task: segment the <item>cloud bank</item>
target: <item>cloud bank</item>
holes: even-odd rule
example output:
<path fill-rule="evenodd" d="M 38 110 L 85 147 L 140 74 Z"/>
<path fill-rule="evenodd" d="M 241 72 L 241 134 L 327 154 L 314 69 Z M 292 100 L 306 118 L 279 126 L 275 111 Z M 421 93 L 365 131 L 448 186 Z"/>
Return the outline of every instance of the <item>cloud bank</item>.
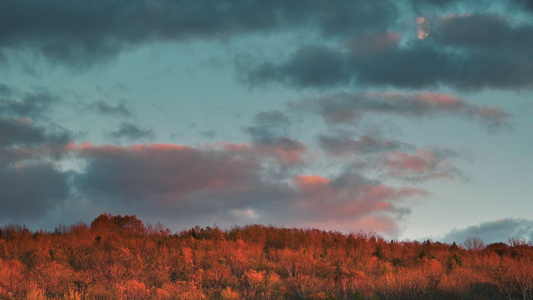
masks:
<path fill-rule="evenodd" d="M 221 39 L 249 33 L 261 33 L 286 30 L 294 28 L 311 27 L 327 36 L 349 35 L 367 29 L 385 29 L 397 14 L 393 1 L 370 2 L 362 0 L 338 0 L 328 3 L 316 0 L 278 1 L 258 1 L 234 0 L 230 1 L 186 0 L 172 1 L 168 0 L 146 1 L 140 0 L 98 1 L 82 0 L 78 1 L 58 0 L 44 2 L 36 0 L 8 0 L 0 13 L 0 49 L 5 50 L 27 49 L 37 52 L 54 61 L 75 65 L 86 65 L 115 57 L 121 52 L 146 44 L 162 41 L 174 41 L 181 42 L 193 39 Z"/>
<path fill-rule="evenodd" d="M 356 225 L 371 230 L 379 229 L 383 232 L 394 233 L 397 229 L 397 219 L 410 212 L 408 206 L 402 199 L 427 195 L 427 191 L 411 187 L 392 187 L 375 180 L 371 180 L 354 173 L 343 173 L 330 179 L 316 175 L 298 175 L 298 169 L 284 167 L 283 174 L 271 172 L 272 164 L 286 165 L 286 155 L 273 151 L 270 159 L 266 159 L 265 150 L 260 146 L 221 144 L 198 148 L 164 144 L 125 146 L 94 146 L 86 144 L 74 147 L 73 151 L 87 162 L 87 169 L 75 176 L 75 185 L 78 191 L 97 202 L 130 206 L 162 216 L 173 216 L 178 220 L 191 222 L 202 220 L 226 220 L 227 224 L 255 222 L 284 224 L 288 226 L 316 226 L 333 227 L 347 231 L 356 229 Z M 370 221 L 379 228 L 368 225 Z M 244 211 L 250 212 L 246 214 L 238 213 Z"/>
<path fill-rule="evenodd" d="M 482 239 L 487 244 L 499 242 L 505 242 L 510 238 L 521 239 L 525 239 L 528 241 L 533 241 L 533 221 L 524 219 L 519 219 L 507 218 L 494 221 L 482 223 L 478 225 L 474 225 L 463 229 L 457 229 L 452 231 L 445 235 L 443 240 L 450 243 L 454 241 L 461 244 L 468 237 L 477 237 Z"/>

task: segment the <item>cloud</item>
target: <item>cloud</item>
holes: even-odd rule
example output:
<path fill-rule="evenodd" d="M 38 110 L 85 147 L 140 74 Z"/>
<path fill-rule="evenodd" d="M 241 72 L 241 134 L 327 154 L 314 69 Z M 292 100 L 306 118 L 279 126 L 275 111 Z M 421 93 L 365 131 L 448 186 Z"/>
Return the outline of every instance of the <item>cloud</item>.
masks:
<path fill-rule="evenodd" d="M 199 134 L 207 138 L 215 138 L 219 135 L 218 134 L 216 130 L 208 130 L 204 131 L 200 131 Z"/>
<path fill-rule="evenodd" d="M 163 198 L 166 193 L 178 198 L 198 189 L 213 189 L 222 188 L 228 185 L 244 185 L 254 178 L 254 170 L 260 167 L 258 162 L 246 156 L 246 145 L 233 150 L 234 156 L 226 145 L 205 150 L 184 146 L 160 144 L 152 145 L 136 145 L 128 147 L 112 146 L 99 146 L 83 145 L 76 149 L 80 157 L 86 159 L 88 163 L 88 168 L 85 175 L 80 176 L 79 183 L 88 191 L 98 191 L 112 195 L 127 195 L 131 200 L 140 199 L 151 195 Z"/>
<path fill-rule="evenodd" d="M 529 50 L 533 34 L 533 26 L 509 17 L 488 14 L 483 5 L 470 4 L 465 6 L 478 13 L 441 18 L 431 15 L 432 32 L 429 38 L 422 41 L 412 40 L 399 23 L 402 11 L 394 1 L 337 0 L 328 4 L 318 0 L 274 1 L 222 0 L 214 4 L 207 0 L 190 1 L 184 0 L 175 1 L 165 0 L 97 1 L 81 0 L 77 1 L 57 0 L 48 1 L 46 5 L 36 0 L 8 0 L 8 4 L 0 13 L 0 54 L 8 57 L 10 52 L 24 50 L 41 54 L 53 61 L 76 66 L 87 66 L 117 57 L 120 53 L 158 42 L 187 42 L 198 39 L 211 40 L 230 39 L 237 36 L 304 30 L 323 41 L 298 45 L 298 49 L 284 59 L 258 59 L 252 64 L 237 63 L 240 74 L 251 84 L 277 82 L 296 87 L 313 87 L 324 88 L 355 85 L 367 87 L 432 88 L 444 86 L 465 90 L 494 89 L 532 89 L 533 55 Z M 514 10 L 528 9 L 532 6 L 530 1 L 500 2 Z M 433 5 L 441 6 L 462 5 L 455 1 L 430 1 Z M 421 2 L 413 0 L 411 4 L 417 9 Z"/>
<path fill-rule="evenodd" d="M 0 216 L 0 221 L 26 221 L 39 219 L 51 211 L 55 210 L 60 204 L 64 202 L 69 194 L 69 174 L 58 169 L 54 161 L 66 154 L 66 148 L 71 140 L 71 135 L 67 131 L 37 126 L 28 118 L 18 118 L 0 117 L 0 187 L 0 201 L 1 205 Z"/>
<path fill-rule="evenodd" d="M 0 211 L 0 220 L 5 221 L 35 220 L 43 216 L 48 212 L 53 211 L 62 203 L 64 202 L 69 194 L 68 174 L 60 171 L 55 168 L 53 164 L 43 162 L 32 164 L 21 164 L 10 166 L 0 166 L 0 186 L 5 187 L 0 190 L 0 196 L 2 207 Z"/>
<path fill-rule="evenodd" d="M 8 96 L 8 97 L 12 95 L 13 91 L 13 89 L 9 86 L 2 83 L 0 83 L 0 95 L 3 97 Z"/>
<path fill-rule="evenodd" d="M 50 133 L 44 128 L 35 126 L 30 118 L 6 118 L 0 117 L 0 147 L 15 146 L 34 146 L 43 144 L 60 145 L 65 145 L 70 141 L 70 136 L 67 131 Z"/>
<path fill-rule="evenodd" d="M 416 153 L 409 153 L 394 151 L 382 155 L 380 161 L 379 168 L 388 176 L 400 178 L 412 181 L 423 181 L 440 178 L 466 178 L 448 159 L 450 157 L 456 157 L 460 155 L 451 151 L 432 151 L 417 149 Z"/>
<path fill-rule="evenodd" d="M 443 9 L 444 8 L 455 8 L 455 9 L 463 7 L 471 10 L 480 11 L 485 11 L 492 6 L 490 5 L 496 3 L 500 4 L 508 9 L 513 10 L 520 12 L 524 10 L 533 11 L 533 0 L 501 0 L 497 1 L 491 0 L 480 0 L 470 1 L 466 3 L 460 0 L 411 0 L 410 2 L 412 3 L 414 8 L 418 11 L 423 8 L 428 9 L 434 9 L 435 7 Z"/>
<path fill-rule="evenodd" d="M 351 227 L 356 224 L 368 226 L 363 229 L 392 233 L 397 231 L 397 222 L 410 212 L 401 199 L 426 195 L 427 191 L 410 187 L 391 187 L 353 173 L 343 173 L 330 179 L 316 175 L 300 175 L 297 168 L 285 168 L 283 176 L 270 172 L 272 164 L 284 164 L 284 156 L 280 155 L 269 160 L 263 149 L 252 146 L 221 143 L 200 148 L 161 144 L 147 145 L 136 145 L 127 147 L 79 145 L 72 149 L 78 157 L 86 162 L 86 169 L 75 177 L 76 190 L 100 205 L 123 207 L 163 217 L 172 217 L 188 225 L 192 222 L 215 222 L 228 226 L 250 222 L 275 223 L 290 226 L 309 226 L 313 224 L 346 231 L 358 229 Z"/>
<path fill-rule="evenodd" d="M 337 177 L 330 179 L 315 175 L 308 176 L 302 175 L 295 178 L 294 182 L 299 190 L 298 200 L 294 208 L 297 211 L 290 211 L 292 218 L 315 227 L 319 224 L 329 224 L 329 226 L 348 230 L 351 224 L 357 224 L 361 226 L 370 220 L 379 223 L 380 231 L 390 234 L 397 230 L 397 220 L 409 213 L 409 209 L 401 206 L 401 199 L 411 197 L 428 195 L 426 191 L 418 188 L 406 187 L 397 188 L 384 185 L 377 181 L 368 179 L 354 173 L 342 173 Z M 373 228 L 363 228 L 368 231 Z"/>
<path fill-rule="evenodd" d="M 376 135 L 362 134 L 356 139 L 346 133 L 343 131 L 327 135 L 322 135 L 318 136 L 319 145 L 327 154 L 332 156 L 347 157 L 356 154 L 370 154 L 374 153 L 387 152 L 404 148 L 412 148 L 413 146 L 399 141 L 395 139 L 389 139 Z"/>
<path fill-rule="evenodd" d="M 303 46 L 282 60 L 253 62 L 239 68 L 246 80 L 253 85 L 275 82 L 299 88 L 320 88 L 345 86 L 415 88 L 420 89 L 444 86 L 464 90 L 477 90 L 485 88 L 508 90 L 525 89 L 533 89 L 533 55 L 530 50 L 530 46 L 533 42 L 533 25 L 515 20 L 507 16 L 484 14 L 472 14 L 468 15 L 452 15 L 441 18 L 431 17 L 432 31 L 429 39 L 422 40 L 403 38 L 400 33 L 388 30 L 380 32 L 371 31 L 358 35 L 350 42 L 344 44 L 330 45 L 319 44 Z"/>
<path fill-rule="evenodd" d="M 45 120 L 45 115 L 60 99 L 51 95 L 46 89 L 38 89 L 31 92 L 22 92 L 15 88 L 0 83 L 0 218 L 1 222 L 24 222 L 38 220 L 50 212 L 55 210 L 66 200 L 70 193 L 69 180 L 69 173 L 58 170 L 56 162 L 68 152 L 67 148 L 73 137 L 70 132 L 57 126 L 44 123 L 34 123 L 34 120 Z"/>
<path fill-rule="evenodd" d="M 0 166 L 5 176 L 14 165 L 20 167 L 29 163 L 37 164 L 49 159 L 58 159 L 66 153 L 66 146 L 72 141 L 72 132 L 47 121 L 47 113 L 56 105 L 61 103 L 61 99 L 53 95 L 46 88 L 35 88 L 31 91 L 24 92 L 12 86 L 0 84 Z"/>
<path fill-rule="evenodd" d="M 117 103 L 116 105 L 112 105 L 103 100 L 98 100 L 87 105 L 86 108 L 88 110 L 99 114 L 103 114 L 112 116 L 123 117 L 130 117 L 132 114 L 130 110 L 126 106 L 124 102 Z"/>
<path fill-rule="evenodd" d="M 329 156 L 340 159 L 344 170 L 364 170 L 377 173 L 382 178 L 392 178 L 410 181 L 424 181 L 441 178 L 468 179 L 451 161 L 455 159 L 471 159 L 470 154 L 464 149 L 459 150 L 443 147 L 429 146 L 422 149 L 413 144 L 406 143 L 396 139 L 385 138 L 376 132 L 364 134 L 355 137 L 352 132 L 345 130 L 335 130 L 330 134 L 318 136 L 319 147 Z"/>
<path fill-rule="evenodd" d="M 2 84 L 0 87 L 0 115 L 3 115 L 13 117 L 13 116 L 28 117 L 35 119 L 41 118 L 42 114 L 50 110 L 52 106 L 60 102 L 59 98 L 53 95 L 47 90 L 42 88 L 31 92 L 27 92 L 23 93 L 12 87 Z"/>
<path fill-rule="evenodd" d="M 524 238 L 530 241 L 533 241 L 533 220 L 508 218 L 494 221 L 486 222 L 468 227 L 463 229 L 455 229 L 448 233 L 443 237 L 443 241 L 450 243 L 454 241 L 458 243 L 463 242 L 468 237 L 477 237 L 482 239 L 487 244 L 506 241 L 510 238 Z"/>
<path fill-rule="evenodd" d="M 287 198 L 283 195 L 291 193 L 286 185 L 261 178 L 263 169 L 258 157 L 249 153 L 250 149 L 245 145 L 220 145 L 203 148 L 195 148 L 175 145 L 155 144 L 153 145 L 139 145 L 127 147 L 82 145 L 76 150 L 79 156 L 87 162 L 87 169 L 75 179 L 77 189 L 92 199 L 106 203 L 115 203 L 119 206 L 134 207 L 148 212 L 152 211 L 154 215 L 163 217 L 172 215 L 182 220 L 189 226 L 202 220 L 212 220 L 213 216 L 225 216 L 234 221 L 232 211 L 252 209 L 264 198 L 280 199 Z"/>
<path fill-rule="evenodd" d="M 109 132 L 104 132 L 104 135 L 111 139 L 120 140 L 134 141 L 143 140 L 153 140 L 156 135 L 154 131 L 150 129 L 144 129 L 134 124 L 126 122 L 121 122 L 119 127 L 117 130 Z"/>
<path fill-rule="evenodd" d="M 351 40 L 347 43 L 347 47 L 352 51 L 361 55 L 370 55 L 373 53 L 380 53 L 392 51 L 396 49 L 398 44 L 401 39 L 401 34 L 397 32 L 392 31 L 388 31 L 383 33 L 371 32 L 367 32 L 358 37 Z"/>
<path fill-rule="evenodd" d="M 413 118 L 430 117 L 441 115 L 448 115 L 468 119 L 478 120 L 487 125 L 490 130 L 496 130 L 506 124 L 509 115 L 499 107 L 479 106 L 458 98 L 452 95 L 429 93 L 398 93 L 376 92 L 367 92 L 365 93 L 339 93 L 314 99 L 304 99 L 290 104 L 293 109 L 300 111 L 310 110 L 319 114 L 328 124 L 344 124 L 357 123 L 367 114 L 384 114 L 401 116 Z"/>
<path fill-rule="evenodd" d="M 514 3 L 518 4 L 517 6 L 527 10 L 528 11 L 533 12 L 533 1 L 531 0 L 515 0 Z"/>
<path fill-rule="evenodd" d="M 410 0 L 416 10 L 423 7 L 427 8 L 438 7 L 442 8 L 445 7 L 449 7 L 453 5 L 456 5 L 463 2 L 459 0 Z M 476 9 L 485 8 L 491 2 L 495 2 L 497 1 L 481 0 L 476 0 L 468 2 L 468 7 Z M 499 2 L 505 2 L 505 0 Z"/>
<path fill-rule="evenodd" d="M 335 0 L 333 4 L 317 0 L 273 1 L 222 0 L 216 3 L 206 0 L 191 1 L 183 0 L 176 1 L 162 0 L 153 1 L 131 0 L 127 1 L 53 0 L 45 4 L 36 0 L 9 0 L 0 13 L 0 49 L 29 49 L 40 53 L 52 60 L 77 65 L 85 65 L 115 57 L 121 52 L 141 45 L 158 41 L 184 41 L 190 39 L 216 39 L 251 33 L 291 30 L 296 27 L 312 27 L 327 36 L 349 35 L 369 29 L 384 29 L 395 19 L 397 11 L 393 1 L 370 2 L 363 0 Z"/>
<path fill-rule="evenodd" d="M 31 159 L 37 161 L 46 158 L 58 158 L 66 152 L 65 148 L 72 141 L 72 136 L 71 132 L 52 123 L 46 122 L 47 114 L 54 106 L 61 102 L 61 99 L 51 94 L 47 89 L 41 88 L 36 88 L 30 92 L 23 92 L 14 87 L 3 84 L 0 84 L 0 166 L 19 163 Z"/>
<path fill-rule="evenodd" d="M 0 168 L 4 165 L 12 165 L 25 162 L 29 160 L 39 161 L 45 158 L 58 158 L 65 154 L 67 145 L 71 142 L 72 137 L 70 132 L 62 129 L 48 128 L 40 126 L 36 126 L 30 118 L 18 118 L 0 117 Z"/>
<path fill-rule="evenodd" d="M 254 65 L 249 63 L 245 65 L 238 63 L 238 69 L 245 74 L 245 80 L 249 82 L 252 86 L 259 84 L 271 82 L 280 82 L 290 86 L 301 87 L 332 87 L 350 84 L 352 78 L 349 67 L 344 56 L 336 50 L 321 46 L 316 45 L 314 46 L 307 46 L 298 50 L 285 63 L 275 63 L 265 62 Z"/>
<path fill-rule="evenodd" d="M 289 117 L 279 110 L 273 110 L 271 111 L 266 111 L 258 113 L 254 117 L 253 125 L 243 129 L 243 131 L 249 135 L 254 143 L 263 144 L 269 144 L 275 142 L 276 138 L 287 136 L 291 125 Z"/>
<path fill-rule="evenodd" d="M 528 49 L 533 41 L 533 25 L 526 23 L 521 23 L 507 16 L 488 14 L 470 14 L 468 15 L 449 15 L 435 22 L 436 29 L 433 33 L 433 40 L 441 47 L 451 47 L 461 51 L 466 57 L 462 71 L 456 79 L 455 85 L 466 89 L 471 88 L 478 89 L 484 87 L 488 87 L 500 89 L 510 89 L 531 88 L 533 84 L 531 77 L 533 70 L 531 66 L 533 56 Z"/>
<path fill-rule="evenodd" d="M 307 147 L 299 141 L 293 138 L 289 137 L 289 132 L 291 125 L 291 121 L 287 115 L 278 110 L 259 112 L 254 117 L 253 126 L 243 127 L 243 131 L 250 136 L 255 150 L 263 155 L 275 157 L 284 166 L 291 166 L 300 165 L 304 163 L 302 156 L 307 152 Z"/>
<path fill-rule="evenodd" d="M 304 144 L 299 141 L 292 138 L 286 137 L 279 137 L 268 142 L 270 143 L 256 144 L 254 146 L 256 151 L 261 154 L 274 157 L 280 162 L 282 166 L 295 166 L 304 164 L 304 159 L 303 157 L 306 153 L 308 149 Z"/>

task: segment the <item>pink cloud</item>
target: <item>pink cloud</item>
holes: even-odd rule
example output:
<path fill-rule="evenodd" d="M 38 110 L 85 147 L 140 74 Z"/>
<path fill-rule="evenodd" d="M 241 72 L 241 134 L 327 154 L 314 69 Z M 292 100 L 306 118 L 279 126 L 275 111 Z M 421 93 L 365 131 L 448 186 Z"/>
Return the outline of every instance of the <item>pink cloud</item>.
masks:
<path fill-rule="evenodd" d="M 256 143 L 248 144 L 235 144 L 223 142 L 218 142 L 214 145 L 233 153 L 237 153 L 252 156 L 274 158 L 279 163 L 283 165 L 290 165 L 303 164 L 304 162 L 303 156 L 307 151 L 307 147 L 299 141 L 291 138 L 284 137 L 280 137 L 267 144 Z"/>
<path fill-rule="evenodd" d="M 304 161 L 303 156 L 307 151 L 307 147 L 302 143 L 296 140 L 291 138 L 282 137 L 275 139 L 272 143 L 266 144 L 255 144 L 253 150 L 265 155 L 271 156 L 279 160 L 282 164 L 287 165 L 291 165 L 302 164 Z"/>
<path fill-rule="evenodd" d="M 447 160 L 448 156 L 454 157 L 460 155 L 452 151 L 444 151 L 438 155 L 430 151 L 419 149 L 414 153 L 407 153 L 396 151 L 390 152 L 382 157 L 380 169 L 381 167 L 388 175 L 409 180 L 420 181 L 441 178 L 464 178 L 460 171 Z"/>
<path fill-rule="evenodd" d="M 305 188 L 318 186 L 319 187 L 323 187 L 328 185 L 330 181 L 329 179 L 322 177 L 318 175 L 300 175 L 294 179 L 294 181 L 301 189 L 305 189 Z"/>
<path fill-rule="evenodd" d="M 488 125 L 490 129 L 496 129 L 506 124 L 508 114 L 502 109 L 498 107 L 493 107 L 479 106 L 457 97 L 453 95 L 432 93 L 402 93 L 380 92 L 367 92 L 363 93 L 340 93 L 312 100 L 306 100 L 293 106 L 305 109 L 312 109 L 321 114 L 325 121 L 330 124 L 349 123 L 357 123 L 367 114 L 384 114 L 416 118 L 429 117 L 434 117 L 440 115 L 451 115 L 470 120 L 478 120 L 483 122 Z"/>
<path fill-rule="evenodd" d="M 419 102 L 428 104 L 447 109 L 457 109 L 461 105 L 461 101 L 453 95 L 440 94 L 430 93 L 420 93 L 418 94 L 414 94 L 414 98 Z"/>
<path fill-rule="evenodd" d="M 423 150 L 417 150 L 417 154 L 412 154 L 404 153 L 396 151 L 389 153 L 386 159 L 386 166 L 390 169 L 394 171 L 403 171 L 426 172 L 435 166 L 436 162 L 436 157 L 430 152 Z"/>
<path fill-rule="evenodd" d="M 427 193 L 423 190 L 410 187 L 393 187 L 350 173 L 331 178 L 316 174 L 296 174 L 301 167 L 294 162 L 300 162 L 307 148 L 298 141 L 290 140 L 266 145 L 219 143 L 198 148 L 169 144 L 155 144 L 126 146 L 81 144 L 68 146 L 71 151 L 86 162 L 87 168 L 75 178 L 76 188 L 88 198 L 103 205 L 128 205 L 136 210 L 153 211 L 159 215 L 172 215 L 191 222 L 206 220 L 229 221 L 231 226 L 241 222 L 249 222 L 252 215 L 255 222 L 284 224 L 292 226 L 303 226 L 307 224 L 335 224 L 331 229 L 347 229 L 359 224 L 369 230 L 393 232 L 397 226 L 393 220 L 397 220 L 406 212 L 402 199 L 423 196 Z M 273 162 L 284 167 L 273 173 L 269 168 Z"/>
<path fill-rule="evenodd" d="M 425 190 L 412 187 L 391 187 L 364 178 L 354 174 L 344 174 L 337 178 L 330 179 L 317 175 L 300 175 L 293 179 L 297 192 L 294 208 L 290 215 L 295 221 L 310 224 L 306 219 L 311 219 L 316 226 L 325 226 L 330 223 L 338 227 L 347 228 L 355 224 L 360 224 L 365 219 L 365 229 L 391 231 L 397 228 L 394 217 L 403 212 L 401 200 L 406 198 L 424 196 L 428 194 Z M 373 224 L 369 224 L 368 220 L 374 220 Z"/>

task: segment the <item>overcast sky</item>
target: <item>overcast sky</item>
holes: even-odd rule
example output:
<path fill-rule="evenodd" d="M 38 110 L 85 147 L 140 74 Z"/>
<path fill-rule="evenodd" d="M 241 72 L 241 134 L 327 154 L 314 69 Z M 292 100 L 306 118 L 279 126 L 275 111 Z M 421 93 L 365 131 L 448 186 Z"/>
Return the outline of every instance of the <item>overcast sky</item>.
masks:
<path fill-rule="evenodd" d="M 337 230 L 343 232 L 374 231 L 388 238 L 463 241 L 468 236 L 479 236 L 487 243 L 520 236 L 533 240 L 533 100 L 533 0 L 479 0 L 475 1 L 393 0 L 268 0 L 3 0 L 0 9 L 0 225 L 18 223 L 37 229 L 90 221 L 102 213 L 135 214 L 146 223 L 158 223 L 177 231 L 197 225 L 227 228 L 236 225 L 257 224 Z"/>

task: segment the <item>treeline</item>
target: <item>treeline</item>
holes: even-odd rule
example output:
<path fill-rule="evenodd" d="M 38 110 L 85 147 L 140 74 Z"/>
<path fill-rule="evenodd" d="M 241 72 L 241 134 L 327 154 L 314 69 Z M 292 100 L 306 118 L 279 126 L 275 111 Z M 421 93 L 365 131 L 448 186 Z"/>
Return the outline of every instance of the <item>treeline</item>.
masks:
<path fill-rule="evenodd" d="M 23 226 L 9 225 L 0 228 L 0 299 L 259 299 L 533 299 L 533 247 L 524 241 L 516 240 L 484 246 L 479 239 L 471 239 L 463 247 L 436 242 L 399 241 L 387 241 L 375 234 L 358 233 L 349 235 L 312 229 L 294 229 L 255 225 L 222 230 L 216 227 L 195 228 L 175 234 L 161 226 L 146 226 L 134 216 L 115 216 L 102 214 L 89 225 L 81 223 L 69 227 L 61 226 L 53 232 L 32 232 Z"/>

